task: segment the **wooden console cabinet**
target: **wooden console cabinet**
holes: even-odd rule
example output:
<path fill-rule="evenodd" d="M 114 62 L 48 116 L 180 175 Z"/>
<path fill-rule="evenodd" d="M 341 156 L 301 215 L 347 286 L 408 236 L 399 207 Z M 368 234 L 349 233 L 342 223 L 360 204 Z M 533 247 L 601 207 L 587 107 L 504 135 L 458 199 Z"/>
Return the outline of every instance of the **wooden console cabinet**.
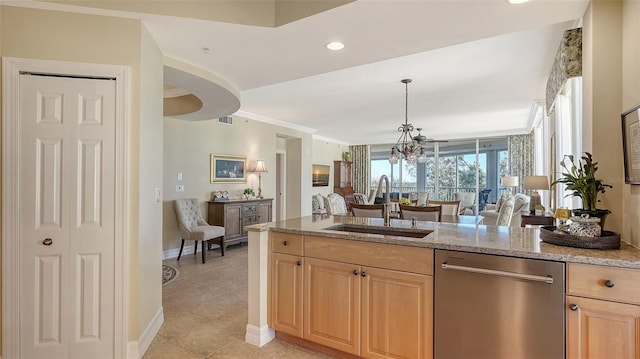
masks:
<path fill-rule="evenodd" d="M 247 241 L 248 235 L 244 227 L 250 225 L 272 221 L 272 199 L 264 198 L 266 199 L 238 200 L 216 201 L 208 201 L 208 207 L 207 222 L 212 225 L 222 226 L 225 227 L 225 245 L 231 245 Z"/>

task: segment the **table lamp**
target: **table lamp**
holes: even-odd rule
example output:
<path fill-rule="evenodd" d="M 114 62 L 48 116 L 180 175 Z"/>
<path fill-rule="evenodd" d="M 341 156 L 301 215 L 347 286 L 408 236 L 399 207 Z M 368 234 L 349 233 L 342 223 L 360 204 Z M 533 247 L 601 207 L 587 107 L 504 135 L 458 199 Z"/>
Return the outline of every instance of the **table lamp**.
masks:
<path fill-rule="evenodd" d="M 257 160 L 256 162 L 256 166 L 252 172 L 257 173 L 258 173 L 259 177 L 259 181 L 258 194 L 256 198 L 260 199 L 264 198 L 263 197 L 261 193 L 261 173 L 266 173 L 268 172 L 266 168 L 266 166 L 264 160 Z"/>
<path fill-rule="evenodd" d="M 529 207 L 531 215 L 535 213 L 536 205 L 541 205 L 541 199 L 540 195 L 537 190 L 549 190 L 549 182 L 547 176 L 524 176 L 524 190 L 534 190 L 530 198 Z"/>
<path fill-rule="evenodd" d="M 569 218 L 571 218 L 571 210 L 566 208 L 557 208 L 554 214 L 554 218 L 557 220 L 556 226 L 558 229 L 562 229 L 568 225 L 566 223 Z"/>
<path fill-rule="evenodd" d="M 502 186 L 507 188 L 509 196 L 510 194 L 511 196 L 511 187 L 517 187 L 519 184 L 518 177 L 516 176 L 503 176 L 505 177 L 501 177 L 501 184 Z"/>

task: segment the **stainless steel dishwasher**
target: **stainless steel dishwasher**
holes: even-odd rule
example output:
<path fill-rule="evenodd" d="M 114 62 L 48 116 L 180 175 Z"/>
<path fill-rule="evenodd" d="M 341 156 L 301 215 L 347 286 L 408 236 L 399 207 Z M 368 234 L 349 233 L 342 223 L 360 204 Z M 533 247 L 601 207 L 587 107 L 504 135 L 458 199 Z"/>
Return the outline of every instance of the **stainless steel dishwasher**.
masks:
<path fill-rule="evenodd" d="M 565 358 L 564 329 L 564 288 L 565 268 L 564 263 L 558 262 L 441 250 L 437 250 L 435 265 L 435 303 L 434 354 L 436 359 L 482 359 L 516 358 L 547 359 Z"/>

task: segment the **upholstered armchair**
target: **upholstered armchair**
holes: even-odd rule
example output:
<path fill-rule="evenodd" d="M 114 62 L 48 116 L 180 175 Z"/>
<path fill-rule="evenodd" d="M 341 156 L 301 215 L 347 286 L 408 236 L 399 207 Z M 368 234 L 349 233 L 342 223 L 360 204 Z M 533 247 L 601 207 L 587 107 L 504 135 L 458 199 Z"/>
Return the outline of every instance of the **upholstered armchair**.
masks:
<path fill-rule="evenodd" d="M 475 192 L 455 192 L 455 200 L 460 201 L 460 205 L 459 212 L 460 215 L 474 215 L 474 208 L 476 201 L 476 196 Z"/>
<path fill-rule="evenodd" d="M 345 215 L 349 214 L 344 198 L 340 195 L 336 193 L 329 193 L 324 199 L 325 208 L 328 214 L 333 215 Z"/>
<path fill-rule="evenodd" d="M 179 254 L 177 260 L 180 260 L 184 245 L 185 240 L 191 240 L 195 242 L 194 255 L 196 254 L 198 241 L 200 241 L 202 246 L 202 263 L 205 263 L 207 246 L 204 244 L 211 240 L 216 240 L 220 246 L 221 250 L 221 255 L 224 256 L 225 252 L 225 245 L 224 240 L 225 232 L 225 228 L 220 226 L 213 226 L 208 224 L 202 217 L 197 199 L 179 199 L 174 202 L 175 210 L 179 226 L 179 230 L 182 240 Z"/>
<path fill-rule="evenodd" d="M 523 194 L 517 194 L 513 196 L 514 200 L 514 205 L 513 214 L 511 217 L 510 226 L 517 227 L 521 226 L 521 213 L 527 214 L 529 211 L 529 197 Z M 491 205 L 487 204 L 485 210 L 480 212 L 480 215 L 484 217 L 483 224 L 488 225 L 496 225 L 500 208 L 496 205 Z M 499 204 L 501 204 L 499 200 Z"/>

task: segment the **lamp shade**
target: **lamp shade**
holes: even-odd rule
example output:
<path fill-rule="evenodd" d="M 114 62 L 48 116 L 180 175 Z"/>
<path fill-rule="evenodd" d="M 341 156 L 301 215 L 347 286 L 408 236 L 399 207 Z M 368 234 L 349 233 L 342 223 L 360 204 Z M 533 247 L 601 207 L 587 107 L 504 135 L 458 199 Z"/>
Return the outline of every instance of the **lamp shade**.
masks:
<path fill-rule="evenodd" d="M 549 188 L 549 184 L 548 177 L 546 176 L 525 176 L 524 179 L 524 189 L 527 190 L 548 190 Z"/>
<path fill-rule="evenodd" d="M 571 218 L 571 210 L 566 208 L 557 208 L 554 214 L 554 218 L 568 219 Z"/>
<path fill-rule="evenodd" d="M 518 177 L 516 176 L 504 176 L 506 177 L 501 177 L 501 185 L 504 187 L 515 187 L 519 185 Z"/>
<path fill-rule="evenodd" d="M 268 172 L 266 168 L 266 166 L 264 160 L 257 160 L 256 163 L 256 165 L 253 171 L 253 172 L 260 173 L 264 173 Z"/>

